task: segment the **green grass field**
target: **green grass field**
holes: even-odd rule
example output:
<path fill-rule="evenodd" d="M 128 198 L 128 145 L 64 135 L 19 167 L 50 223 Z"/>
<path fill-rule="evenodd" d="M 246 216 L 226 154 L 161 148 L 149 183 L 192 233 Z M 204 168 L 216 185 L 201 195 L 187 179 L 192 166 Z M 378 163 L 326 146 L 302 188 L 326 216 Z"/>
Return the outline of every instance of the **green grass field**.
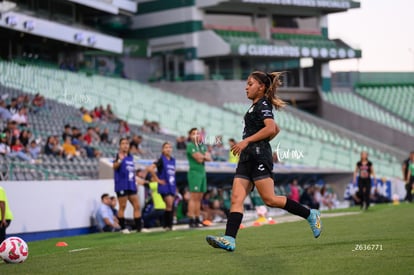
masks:
<path fill-rule="evenodd" d="M 221 233 L 221 230 L 192 230 L 124 235 L 116 233 L 105 233 L 58 239 L 54 239 L 29 243 L 29 258 L 24 264 L 0 264 L 0 274 L 256 274 L 392 274 L 414 274 L 414 205 L 402 204 L 397 206 L 391 205 L 373 206 L 369 211 L 355 215 L 342 216 L 323 219 L 324 231 L 319 239 L 313 239 L 310 229 L 305 221 L 246 228 L 239 232 L 236 251 L 230 252 L 212 248 L 205 242 L 205 235 Z M 377 250 L 353 251 L 359 244 L 364 245 L 380 245 Z M 68 247 L 55 247 L 57 241 L 64 241 L 68 243 Z"/>

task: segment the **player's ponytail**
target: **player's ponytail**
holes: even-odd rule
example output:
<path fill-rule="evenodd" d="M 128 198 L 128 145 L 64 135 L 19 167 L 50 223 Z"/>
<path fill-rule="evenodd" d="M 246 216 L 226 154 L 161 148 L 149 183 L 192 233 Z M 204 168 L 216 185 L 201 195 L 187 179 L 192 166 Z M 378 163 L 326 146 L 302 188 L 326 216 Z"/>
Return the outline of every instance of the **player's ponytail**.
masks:
<path fill-rule="evenodd" d="M 261 83 L 265 85 L 265 95 L 269 102 L 277 109 L 283 108 L 286 104 L 286 102 L 281 99 L 277 96 L 277 88 L 281 86 L 282 84 L 281 80 L 280 78 L 283 73 L 284 72 L 279 72 L 265 73 L 260 71 L 256 71 L 251 74 L 252 78 L 253 77 Z"/>

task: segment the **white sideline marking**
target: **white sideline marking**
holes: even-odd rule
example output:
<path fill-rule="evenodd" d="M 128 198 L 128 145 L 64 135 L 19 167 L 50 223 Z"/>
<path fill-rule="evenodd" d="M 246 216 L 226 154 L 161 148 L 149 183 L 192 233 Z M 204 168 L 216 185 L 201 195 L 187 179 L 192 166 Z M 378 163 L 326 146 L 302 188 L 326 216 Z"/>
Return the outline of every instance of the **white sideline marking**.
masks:
<path fill-rule="evenodd" d="M 70 253 L 73 252 L 77 252 L 92 249 L 90 248 L 81 248 L 79 249 L 75 249 L 67 251 Z"/>

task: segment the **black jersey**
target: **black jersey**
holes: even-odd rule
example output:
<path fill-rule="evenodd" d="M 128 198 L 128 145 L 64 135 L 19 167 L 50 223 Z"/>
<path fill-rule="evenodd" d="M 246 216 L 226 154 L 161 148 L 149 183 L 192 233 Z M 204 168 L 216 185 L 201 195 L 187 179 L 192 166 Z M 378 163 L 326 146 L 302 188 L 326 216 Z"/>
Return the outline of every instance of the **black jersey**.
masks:
<path fill-rule="evenodd" d="M 360 161 L 356 163 L 359 171 L 359 177 L 362 178 L 369 178 L 371 174 L 372 169 L 371 171 L 372 163 L 369 161 L 368 161 L 364 164 Z"/>
<path fill-rule="evenodd" d="M 243 139 L 253 135 L 265 127 L 264 120 L 269 118 L 273 120 L 272 106 L 267 99 L 263 97 L 256 103 L 251 106 L 248 110 L 244 117 L 244 124 Z M 248 144 L 249 145 L 241 153 L 239 162 L 253 161 L 265 161 L 270 163 L 269 166 L 271 166 L 272 160 L 272 156 L 271 147 L 268 139 Z"/>
<path fill-rule="evenodd" d="M 272 110 L 272 106 L 270 102 L 264 97 L 250 107 L 244 117 L 244 124 L 243 139 L 253 135 L 265 127 L 264 120 L 268 118 L 274 119 Z"/>

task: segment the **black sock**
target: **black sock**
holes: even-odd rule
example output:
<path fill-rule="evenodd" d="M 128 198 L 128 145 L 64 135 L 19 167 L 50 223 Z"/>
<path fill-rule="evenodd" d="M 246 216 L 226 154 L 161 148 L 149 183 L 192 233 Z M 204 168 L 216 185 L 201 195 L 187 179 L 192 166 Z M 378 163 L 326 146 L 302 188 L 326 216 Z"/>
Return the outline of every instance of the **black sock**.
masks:
<path fill-rule="evenodd" d="M 237 233 L 239 229 L 241 222 L 242 222 L 243 214 L 238 212 L 231 212 L 228 218 L 228 222 L 227 220 L 225 235 L 228 236 L 230 236 L 234 238 L 236 238 Z"/>
<path fill-rule="evenodd" d="M 286 204 L 283 209 L 287 210 L 288 212 L 306 219 L 308 218 L 310 214 L 310 210 L 295 201 L 288 198 L 287 199 Z"/>
<path fill-rule="evenodd" d="M 190 218 L 189 221 L 189 225 L 190 227 L 194 227 L 195 223 L 195 222 L 194 218 Z"/>
<path fill-rule="evenodd" d="M 141 217 L 137 218 L 134 218 L 136 228 L 137 232 L 140 232 L 142 228 L 142 226 Z"/>
<path fill-rule="evenodd" d="M 120 229 L 125 229 L 125 218 L 118 218 L 120 227 L 122 228 Z"/>
<path fill-rule="evenodd" d="M 199 217 L 196 217 L 195 220 L 195 225 L 199 225 L 201 223 Z"/>
<path fill-rule="evenodd" d="M 169 216 L 168 225 L 171 229 L 173 225 L 174 213 L 173 211 L 169 211 Z"/>
<path fill-rule="evenodd" d="M 165 211 L 164 214 L 164 222 L 163 226 L 166 227 L 172 227 L 172 222 L 173 214 L 172 216 L 173 212 L 171 211 Z"/>

